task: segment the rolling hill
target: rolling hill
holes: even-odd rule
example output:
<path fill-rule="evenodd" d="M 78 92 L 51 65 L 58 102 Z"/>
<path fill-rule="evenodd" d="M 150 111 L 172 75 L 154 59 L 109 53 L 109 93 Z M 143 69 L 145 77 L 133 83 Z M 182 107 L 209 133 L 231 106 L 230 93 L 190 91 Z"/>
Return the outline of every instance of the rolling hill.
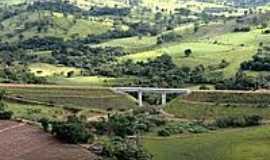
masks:
<path fill-rule="evenodd" d="M 100 77 L 101 84 L 104 79 L 127 79 L 138 75 L 122 73 L 114 75 L 109 72 L 120 72 L 118 71 L 108 71 L 109 68 L 115 70 L 115 63 L 125 66 L 125 61 L 131 60 L 135 63 L 142 61 L 146 64 L 149 59 L 154 59 L 165 54 L 170 56 L 178 68 L 188 67 L 192 70 L 200 65 L 205 68 L 205 74 L 210 80 L 198 82 L 202 83 L 212 83 L 226 79 L 233 78 L 241 69 L 241 64 L 252 59 L 261 43 L 267 45 L 270 37 L 266 34 L 262 34 L 267 28 L 269 22 L 266 9 L 248 9 L 244 5 L 238 8 L 223 2 L 181 1 L 170 0 L 165 3 L 159 0 L 132 1 L 124 0 L 108 0 L 100 2 L 94 0 L 64 1 L 32 1 L 14 0 L 12 1 L 2 1 L 2 4 L 7 4 L 0 13 L 1 30 L 0 37 L 3 43 L 9 43 L 10 47 L 3 47 L 0 52 L 4 53 L 11 49 L 17 53 L 23 52 L 28 60 L 27 69 L 36 76 L 49 78 L 50 83 L 58 84 L 66 82 L 78 84 L 78 78 L 86 82 L 88 77 Z M 100 53 L 102 58 L 96 62 L 91 60 L 79 64 L 75 63 L 87 59 L 80 52 L 75 55 L 58 54 L 64 50 L 54 47 L 60 44 L 70 48 L 65 51 L 83 49 L 77 45 L 87 46 L 91 48 L 105 48 L 106 52 L 110 50 L 117 51 L 116 55 Z M 235 32 L 234 29 L 249 26 L 251 31 L 245 32 Z M 25 62 L 20 56 L 15 56 L 13 64 Z M 191 56 L 186 57 L 184 52 L 188 49 L 192 51 Z M 28 44 L 36 44 L 38 40 L 45 40 L 38 46 L 32 46 Z M 72 61 L 66 64 L 60 60 L 64 57 Z M 68 72 L 72 73 L 73 79 L 66 79 Z M 133 82 L 134 77 L 127 81 Z M 51 71 L 57 68 L 59 72 Z M 91 85 L 93 81 L 88 78 Z"/>

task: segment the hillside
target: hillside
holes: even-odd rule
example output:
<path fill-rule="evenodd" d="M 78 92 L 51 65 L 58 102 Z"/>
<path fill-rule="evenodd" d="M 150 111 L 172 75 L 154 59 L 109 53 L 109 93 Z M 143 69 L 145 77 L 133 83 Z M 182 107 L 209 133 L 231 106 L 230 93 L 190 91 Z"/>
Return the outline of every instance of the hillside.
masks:
<path fill-rule="evenodd" d="M 6 90 L 7 94 L 7 100 L 12 102 L 16 102 L 16 101 L 28 104 L 32 104 L 49 106 L 69 108 L 82 109 L 86 108 L 87 109 L 107 110 L 106 109 L 112 110 L 116 109 L 117 110 L 125 110 L 136 106 L 136 102 L 130 97 L 126 95 L 118 94 L 111 90 L 107 88 L 82 87 L 78 87 L 64 86 L 61 87 L 57 86 L 39 86 L 31 85 L 27 86 L 23 85 L 1 85 L 0 88 Z"/>
<path fill-rule="evenodd" d="M 179 1 L 171 0 L 166 2 L 158 0 L 146 0 L 142 1 L 132 0 L 107 0 L 102 2 L 93 0 L 67 1 L 32 1 L 14 0 L 1 2 L 2 6 L 0 12 L 1 31 L 0 36 L 1 42 L 0 47 L 1 63 L 4 67 L 0 76 L 2 82 L 32 83 L 43 83 L 85 85 L 118 86 L 124 86 L 128 85 L 137 86 L 180 87 L 202 84 L 211 84 L 211 85 L 240 83 L 236 76 L 240 72 L 250 83 L 249 88 L 253 88 L 259 77 L 268 78 L 268 72 L 258 72 L 254 70 L 247 70 L 243 71 L 242 64 L 251 60 L 259 48 L 267 47 L 269 36 L 263 33 L 268 31 L 269 22 L 267 5 L 258 0 L 256 3 L 246 2 L 250 5 L 258 5 L 258 8 L 249 8 L 244 4 L 233 4 L 229 1 Z M 176 66 L 164 66 L 164 71 L 177 75 L 175 80 L 170 76 L 163 77 L 163 72 L 154 71 L 156 67 L 153 63 L 160 63 L 156 65 L 166 65 L 172 63 Z M 155 60 L 163 55 L 171 56 L 171 59 Z M 152 66 L 143 70 L 142 66 Z M 259 87 L 265 87 L 265 83 Z M 242 90 L 248 87 L 241 87 Z M 233 89 L 228 84 L 228 88 Z M 148 70 L 152 70 L 151 74 Z"/>

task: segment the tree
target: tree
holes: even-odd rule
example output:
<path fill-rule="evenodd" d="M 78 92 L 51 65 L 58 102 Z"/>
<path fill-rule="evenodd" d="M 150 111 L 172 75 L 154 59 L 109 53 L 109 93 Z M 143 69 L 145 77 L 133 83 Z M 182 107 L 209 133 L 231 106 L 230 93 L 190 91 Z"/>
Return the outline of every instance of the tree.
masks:
<path fill-rule="evenodd" d="M 1 90 L 0 93 L 0 120 L 8 120 L 12 118 L 13 112 L 9 111 L 6 111 L 5 106 L 4 102 L 3 104 L 3 99 L 6 93 L 4 90 Z"/>
<path fill-rule="evenodd" d="M 196 33 L 199 29 L 199 23 L 195 22 L 197 23 L 194 23 L 194 33 Z"/>
<path fill-rule="evenodd" d="M 19 35 L 19 40 L 22 41 L 24 39 L 24 35 L 22 34 Z"/>
<path fill-rule="evenodd" d="M 46 130 L 46 133 L 49 129 L 49 120 L 47 118 L 43 118 L 38 121 L 41 123 L 41 124 L 45 132 Z"/>
<path fill-rule="evenodd" d="M 74 71 L 71 71 L 67 72 L 67 78 L 71 78 L 75 73 Z"/>
<path fill-rule="evenodd" d="M 192 54 L 192 50 L 190 49 L 186 49 L 184 52 L 185 56 L 188 57 Z"/>
<path fill-rule="evenodd" d="M 249 15 L 248 14 L 248 10 L 245 10 L 244 13 L 245 16 Z"/>

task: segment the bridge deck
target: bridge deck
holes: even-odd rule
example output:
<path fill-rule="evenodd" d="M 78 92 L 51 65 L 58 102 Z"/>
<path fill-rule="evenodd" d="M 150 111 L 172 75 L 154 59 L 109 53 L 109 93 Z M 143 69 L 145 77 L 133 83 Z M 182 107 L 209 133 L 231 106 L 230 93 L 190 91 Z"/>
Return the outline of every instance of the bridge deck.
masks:
<path fill-rule="evenodd" d="M 113 89 L 117 91 L 130 92 L 144 92 L 161 93 L 184 93 L 189 94 L 191 91 L 188 89 L 184 89 L 168 88 L 152 88 L 146 87 L 148 88 L 136 87 L 117 87 Z"/>

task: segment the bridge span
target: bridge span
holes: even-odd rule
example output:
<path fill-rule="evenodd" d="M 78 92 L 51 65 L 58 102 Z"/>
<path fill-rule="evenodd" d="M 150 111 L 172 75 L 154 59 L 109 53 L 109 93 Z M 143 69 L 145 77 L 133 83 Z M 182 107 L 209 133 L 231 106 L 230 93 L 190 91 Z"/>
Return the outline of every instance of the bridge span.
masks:
<path fill-rule="evenodd" d="M 167 102 L 167 94 L 176 94 L 174 93 L 181 95 L 187 95 L 191 93 L 191 90 L 187 89 L 168 88 L 158 88 L 140 87 L 116 87 L 112 89 L 116 91 L 116 92 L 125 93 L 129 93 L 136 92 L 138 95 L 138 103 L 141 108 L 143 105 L 143 93 L 160 93 L 162 98 L 162 106 L 165 106 Z"/>

